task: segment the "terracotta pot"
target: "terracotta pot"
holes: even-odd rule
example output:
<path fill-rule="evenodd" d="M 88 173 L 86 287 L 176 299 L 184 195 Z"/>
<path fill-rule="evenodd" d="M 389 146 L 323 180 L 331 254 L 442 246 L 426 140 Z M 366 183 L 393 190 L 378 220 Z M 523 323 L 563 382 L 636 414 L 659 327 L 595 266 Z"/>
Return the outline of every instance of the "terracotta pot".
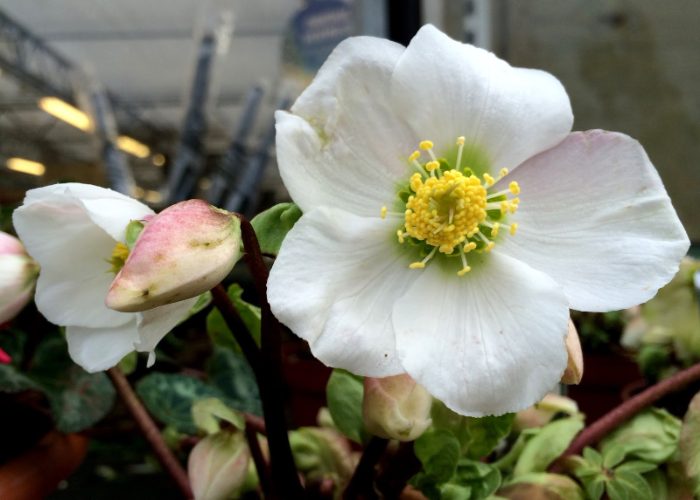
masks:
<path fill-rule="evenodd" d="M 39 500 L 47 496 L 56 489 L 60 482 L 70 476 L 83 460 L 87 452 L 89 438 L 82 435 L 76 434 L 65 435 L 54 430 L 45 435 L 34 447 L 0 466 L 0 497 L 4 500 Z"/>

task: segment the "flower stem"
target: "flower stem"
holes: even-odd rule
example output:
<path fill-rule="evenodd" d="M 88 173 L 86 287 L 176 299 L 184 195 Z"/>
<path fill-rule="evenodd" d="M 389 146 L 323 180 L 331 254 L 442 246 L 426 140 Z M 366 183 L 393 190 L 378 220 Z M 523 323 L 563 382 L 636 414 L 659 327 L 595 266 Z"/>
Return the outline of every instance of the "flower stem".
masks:
<path fill-rule="evenodd" d="M 223 286 L 219 284 L 211 290 L 213 300 L 217 308 L 221 313 L 227 325 L 240 346 L 243 353 L 257 379 L 259 379 L 260 369 L 260 352 L 257 345 L 244 324 L 231 300 Z"/>
<path fill-rule="evenodd" d="M 297 500 L 306 497 L 296 470 L 290 445 L 283 401 L 284 387 L 282 370 L 281 327 L 276 317 L 272 314 L 267 297 L 267 281 L 269 273 L 263 259 L 255 231 L 249 221 L 241 215 L 237 214 L 241 222 L 242 238 L 246 254 L 244 258 L 254 281 L 259 297 L 261 312 L 261 365 L 258 380 L 270 451 L 271 463 L 272 494 L 277 497 Z"/>
<path fill-rule="evenodd" d="M 257 429 L 259 424 L 257 422 L 249 420 L 246 414 L 245 429 L 245 434 L 257 472 L 264 497 L 269 498 L 271 494 L 270 471 L 269 466 L 262 453 L 257 435 Z"/>
<path fill-rule="evenodd" d="M 343 498 L 348 499 L 354 499 L 359 497 L 366 498 L 377 498 L 373 485 L 375 477 L 375 467 L 385 450 L 388 443 L 387 439 L 380 438 L 375 436 L 370 441 L 363 451 L 360 461 L 344 493 Z"/>
<path fill-rule="evenodd" d="M 380 474 L 376 481 L 378 490 L 383 494 L 383 498 L 399 498 L 399 496 L 406 486 L 410 478 L 420 471 L 422 467 L 422 463 L 416 456 L 414 452 L 414 442 L 404 442 L 399 445 L 399 449 L 387 468 Z"/>
<path fill-rule="evenodd" d="M 151 418 L 133 390 L 123 372 L 117 366 L 109 369 L 107 373 L 119 395 L 161 464 L 169 474 L 187 499 L 192 499 L 193 495 L 186 471 L 164 441 L 157 426 Z"/>
<path fill-rule="evenodd" d="M 580 454 L 585 447 L 594 445 L 604 437 L 645 408 L 651 405 L 663 397 L 670 394 L 695 381 L 700 380 L 700 362 L 687 369 L 659 382 L 621 404 L 584 429 L 550 468 L 550 472 L 561 472 L 563 468 L 563 459 L 568 456 Z"/>

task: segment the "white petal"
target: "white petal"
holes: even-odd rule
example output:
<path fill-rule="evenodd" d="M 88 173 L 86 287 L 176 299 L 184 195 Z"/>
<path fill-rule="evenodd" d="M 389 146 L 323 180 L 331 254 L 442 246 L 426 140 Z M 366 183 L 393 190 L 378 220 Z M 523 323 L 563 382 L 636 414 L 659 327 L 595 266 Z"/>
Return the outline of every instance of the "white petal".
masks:
<path fill-rule="evenodd" d="M 138 332 L 136 326 L 136 314 L 129 314 L 130 318 L 129 322 L 118 327 L 92 328 L 68 326 L 66 330 L 66 337 L 71 358 L 88 372 L 94 372 L 106 370 L 114 366 L 127 354 L 134 350 L 134 343 L 138 338 Z"/>
<path fill-rule="evenodd" d="M 124 324 L 129 318 L 123 314 L 104 307 L 104 299 L 114 276 L 109 271 L 110 265 L 104 260 L 110 258 L 116 241 L 92 221 L 81 203 L 68 192 L 52 186 L 42 193 L 35 193 L 41 189 L 29 191 L 24 205 L 15 210 L 13 217 L 14 225 L 28 252 L 42 267 L 37 285 L 36 300 L 38 309 L 52 322 L 61 325 L 72 325 L 86 327 L 110 327 Z"/>
<path fill-rule="evenodd" d="M 417 138 L 404 122 L 396 118 L 389 106 L 390 74 L 404 48 L 392 42 L 368 37 L 356 37 L 342 42 L 330 56 L 311 85 L 300 97 L 292 108 L 292 114 L 277 111 L 277 148 L 280 173 L 291 196 L 304 212 L 321 205 L 337 207 L 359 215 L 376 216 L 383 205 L 397 203 L 397 181 L 406 183 L 414 169 L 408 165 L 407 158 L 418 146 Z"/>
<path fill-rule="evenodd" d="M 134 347 L 141 352 L 153 352 L 156 346 L 165 335 L 170 332 L 187 313 L 196 302 L 198 297 L 189 299 L 138 313 L 138 328 L 139 338 Z"/>
<path fill-rule="evenodd" d="M 506 182 L 517 181 L 521 188 L 519 209 L 511 219 L 519 224 L 515 237 L 506 235 L 496 249 L 522 261 L 554 278 L 564 289 L 572 309 L 587 311 L 606 311 L 622 309 L 647 301 L 677 273 L 681 259 L 689 249 L 689 240 L 674 210 L 658 175 L 640 144 L 626 135 L 601 131 L 571 134 L 563 143 L 527 162 L 506 178 Z"/>
<path fill-rule="evenodd" d="M 455 276 L 455 269 L 433 263 L 421 272 L 421 276 L 394 307 L 393 316 L 399 357 L 407 372 L 434 396 L 458 413 L 478 417 L 521 410 L 539 401 L 559 380 L 567 365 L 565 338 L 568 331 L 568 310 L 566 300 L 559 286 L 549 277 L 511 258 L 492 253 L 479 255 L 470 254 L 471 271 L 463 277 Z"/>
<path fill-rule="evenodd" d="M 397 64 L 392 79 L 392 102 L 396 113 L 407 121 L 423 140 L 432 140 L 438 153 L 454 147 L 457 137 L 465 136 L 467 145 L 475 145 L 491 162 L 493 173 L 504 167 L 511 170 L 530 157 L 555 145 L 566 137 L 571 129 L 573 117 L 568 97 L 561 83 L 550 74 L 537 70 L 514 68 L 487 51 L 452 40 L 431 25 L 423 27 L 413 39 Z"/>
<path fill-rule="evenodd" d="M 408 269 L 414 250 L 405 248 L 399 245 L 394 234 L 403 221 L 398 219 L 363 218 L 337 209 L 321 207 L 304 214 L 285 239 L 271 272 L 268 284 L 268 297 L 274 314 L 295 333 L 309 342 L 312 351 L 317 358 L 329 366 L 345 368 L 357 374 L 375 377 L 383 377 L 404 372 L 397 358 L 395 350 L 395 338 L 391 321 L 391 311 L 394 303 L 420 274 Z"/>

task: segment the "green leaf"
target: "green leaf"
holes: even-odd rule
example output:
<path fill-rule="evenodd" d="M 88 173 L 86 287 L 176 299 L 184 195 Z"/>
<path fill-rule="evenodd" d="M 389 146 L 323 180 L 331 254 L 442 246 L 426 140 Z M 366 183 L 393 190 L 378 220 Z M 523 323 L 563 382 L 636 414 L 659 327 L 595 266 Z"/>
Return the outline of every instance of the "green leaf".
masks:
<path fill-rule="evenodd" d="M 226 398 L 220 391 L 196 378 L 180 374 L 152 373 L 143 378 L 136 386 L 136 391 L 151 414 L 152 414 L 163 423 L 174 426 L 179 432 L 194 435 L 198 432 L 192 418 L 192 405 L 199 400 L 209 398 Z"/>
<path fill-rule="evenodd" d="M 607 483 L 607 491 L 612 500 L 616 500 L 611 492 L 611 487 L 616 489 L 618 493 L 624 490 L 627 496 L 619 500 L 623 500 L 628 497 L 631 500 L 653 500 L 651 488 L 644 478 L 640 475 L 632 472 L 615 472 L 614 478 Z"/>
<path fill-rule="evenodd" d="M 678 449 L 681 426 L 680 420 L 664 410 L 656 408 L 648 408 L 620 427 L 601 441 L 603 453 L 611 446 L 623 446 L 625 453 L 625 457 L 634 457 L 641 460 L 657 464 L 663 463 L 671 457 Z"/>
<path fill-rule="evenodd" d="M 488 455 L 503 437 L 507 436 L 515 417 L 514 413 L 497 416 L 488 416 L 480 418 L 462 416 L 447 408 L 442 402 L 435 400 L 431 409 L 431 416 L 434 428 L 448 430 L 454 434 L 460 442 L 463 457 L 478 459 Z"/>
<path fill-rule="evenodd" d="M 0 364 L 0 392 L 14 393 L 30 389 L 41 390 L 43 389 L 30 378 L 21 372 L 20 372 L 18 368 L 12 364 Z"/>
<path fill-rule="evenodd" d="M 593 465 L 597 467 L 602 467 L 603 463 L 602 455 L 598 451 L 591 447 L 586 446 L 583 451 L 583 457 L 589 462 Z"/>
<path fill-rule="evenodd" d="M 680 437 L 680 457 L 687 476 L 693 478 L 700 478 L 700 391 L 692 399 L 683 420 Z"/>
<path fill-rule="evenodd" d="M 240 430 L 245 429 L 245 420 L 242 414 L 231 409 L 220 398 L 207 398 L 195 402 L 192 406 L 192 418 L 197 428 L 208 434 L 215 434 L 221 430 L 220 420 L 223 420 L 233 425 Z"/>
<path fill-rule="evenodd" d="M 516 463 L 525 447 L 530 440 L 540 432 L 541 428 L 531 428 L 522 430 L 513 445 L 506 455 L 493 463 L 494 466 L 503 471 L 511 468 Z"/>
<path fill-rule="evenodd" d="M 21 363 L 24 356 L 24 350 L 28 337 L 23 331 L 15 328 L 11 328 L 0 332 L 0 346 L 5 353 L 11 357 L 13 365 L 18 365 Z"/>
<path fill-rule="evenodd" d="M 137 238 L 143 229 L 144 225 L 141 221 L 135 220 L 131 220 L 126 229 L 126 245 L 130 252 L 132 251 Z"/>
<path fill-rule="evenodd" d="M 602 474 L 593 478 L 585 480 L 582 479 L 582 482 L 587 493 L 592 500 L 600 500 L 605 490 L 605 483 L 606 477 Z"/>
<path fill-rule="evenodd" d="M 516 465 L 513 475 L 517 476 L 531 472 L 544 472 L 550 464 L 564 452 L 574 438 L 584 426 L 582 419 L 577 417 L 571 417 L 554 421 L 543 427 L 539 433 L 527 443 Z"/>
<path fill-rule="evenodd" d="M 463 486 L 458 485 L 453 483 L 445 483 L 440 489 L 440 500 L 471 500 L 471 488 Z"/>
<path fill-rule="evenodd" d="M 538 490 L 533 490 L 538 492 L 540 496 L 535 497 L 545 499 L 554 498 L 552 494 L 556 495 L 557 500 L 584 500 L 584 494 L 579 484 L 568 476 L 550 473 L 529 473 L 513 479 L 509 486 L 527 483 L 535 485 L 540 485 L 542 488 Z M 520 498 L 531 498 L 521 496 Z"/>
<path fill-rule="evenodd" d="M 626 454 L 625 447 L 619 443 L 613 443 L 604 449 L 602 454 L 603 458 L 603 467 L 607 469 L 611 469 L 622 462 Z"/>
<path fill-rule="evenodd" d="M 77 432 L 92 426 L 106 415 L 112 407 L 116 396 L 114 388 L 108 378 L 103 372 L 90 374 L 72 362 L 68 354 L 67 345 L 62 337 L 56 336 L 47 338 L 38 346 L 33 359 L 33 367 L 28 374 L 47 396 L 57 429 L 65 433 Z"/>
<path fill-rule="evenodd" d="M 611 500 L 630 500 L 630 493 L 623 484 L 615 480 L 616 479 L 612 479 L 606 483 L 606 492 Z"/>
<path fill-rule="evenodd" d="M 126 375 L 130 375 L 136 370 L 138 361 L 138 354 L 136 351 L 132 351 L 125 356 L 120 360 L 118 364 L 118 368 Z"/>
<path fill-rule="evenodd" d="M 240 411 L 244 411 L 262 416 L 262 407 L 258 388 L 254 373 L 243 356 L 227 349 L 214 346 L 214 352 L 206 365 L 206 371 L 209 382 L 223 393 L 228 398 L 224 401 L 229 407 Z"/>
<path fill-rule="evenodd" d="M 454 478 L 449 482 L 470 489 L 470 500 L 481 500 L 493 494 L 499 487 L 501 483 L 501 473 L 492 465 L 473 460 L 462 458 L 458 462 Z"/>
<path fill-rule="evenodd" d="M 623 464 L 616 468 L 615 471 L 616 473 L 621 472 L 629 472 L 633 473 L 642 474 L 655 470 L 657 470 L 657 465 L 652 463 L 641 461 L 631 461 Z"/>
<path fill-rule="evenodd" d="M 259 242 L 262 253 L 276 256 L 285 237 L 302 215 L 301 209 L 293 203 L 281 203 L 257 215 L 251 222 Z"/>
<path fill-rule="evenodd" d="M 242 300 L 243 289 L 237 284 L 233 284 L 228 289 L 227 293 L 248 331 L 253 337 L 258 346 L 260 345 L 261 327 L 261 312 L 260 308 Z M 222 315 L 218 309 L 214 308 L 207 316 L 207 330 L 210 337 L 215 344 L 233 350 L 238 353 L 242 352 L 240 347 L 233 334 L 228 327 Z"/>
<path fill-rule="evenodd" d="M 656 468 L 655 469 L 647 473 L 643 476 L 649 485 L 652 492 L 652 498 L 655 500 L 669 500 L 669 491 L 666 475 L 660 469 Z"/>
<path fill-rule="evenodd" d="M 370 438 L 370 434 L 365 427 L 362 412 L 362 403 L 364 390 L 363 385 L 363 378 L 341 369 L 334 369 L 326 387 L 327 404 L 333 420 L 339 431 L 349 438 L 359 443 L 364 443 Z"/>
<path fill-rule="evenodd" d="M 207 291 L 199 296 L 197 300 L 193 306 L 189 309 L 187 313 L 178 323 L 178 325 L 183 323 L 187 320 L 193 316 L 197 314 L 207 307 L 212 301 L 212 295 L 210 291 Z"/>
<path fill-rule="evenodd" d="M 423 465 L 423 472 L 427 477 L 431 483 L 440 484 L 449 481 L 455 473 L 459 459 L 460 449 L 460 444 L 456 437 L 450 432 L 446 430 L 431 430 L 420 436 L 414 443 L 414 452 Z"/>

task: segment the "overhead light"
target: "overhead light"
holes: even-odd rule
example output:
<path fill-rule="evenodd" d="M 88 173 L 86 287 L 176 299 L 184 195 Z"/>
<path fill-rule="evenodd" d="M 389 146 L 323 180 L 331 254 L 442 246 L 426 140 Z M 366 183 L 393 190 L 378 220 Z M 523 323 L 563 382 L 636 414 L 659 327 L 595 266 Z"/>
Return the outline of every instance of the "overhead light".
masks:
<path fill-rule="evenodd" d="M 152 157 L 152 161 L 154 165 L 158 167 L 162 167 L 165 163 L 166 159 L 164 155 L 162 154 L 156 154 Z"/>
<path fill-rule="evenodd" d="M 54 97 L 44 97 L 40 99 L 38 104 L 41 109 L 61 120 L 81 130 L 88 132 L 92 131 L 92 123 L 88 115 L 82 111 L 59 99 Z"/>
<path fill-rule="evenodd" d="M 144 197 L 145 193 L 144 189 L 138 186 L 134 186 L 132 193 L 133 197 L 140 199 Z"/>
<path fill-rule="evenodd" d="M 144 197 L 145 201 L 149 202 L 150 203 L 158 203 L 162 201 L 162 197 L 160 193 L 158 191 L 152 190 L 147 190 Z"/>
<path fill-rule="evenodd" d="M 41 163 L 28 160 L 20 158 L 9 158 L 6 163 L 8 168 L 12 170 L 36 176 L 42 176 L 45 172 L 45 166 Z"/>
<path fill-rule="evenodd" d="M 150 152 L 149 147 L 134 139 L 130 137 L 126 136 L 119 136 L 117 141 L 117 145 L 121 150 L 125 152 L 133 155 L 139 158 L 145 158 L 149 156 Z"/>

